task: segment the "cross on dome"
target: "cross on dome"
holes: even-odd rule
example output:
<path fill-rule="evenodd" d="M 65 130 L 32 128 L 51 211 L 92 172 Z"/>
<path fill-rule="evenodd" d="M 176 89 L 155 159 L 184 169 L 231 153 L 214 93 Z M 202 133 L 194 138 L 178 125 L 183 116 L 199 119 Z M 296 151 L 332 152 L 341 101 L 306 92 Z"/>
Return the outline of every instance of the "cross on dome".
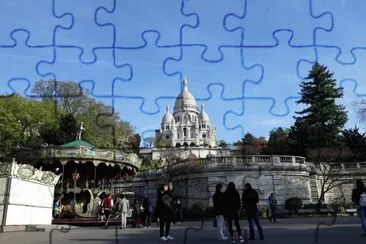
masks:
<path fill-rule="evenodd" d="M 184 77 L 183 82 L 183 89 L 184 91 L 188 91 L 188 82 L 186 77 Z"/>

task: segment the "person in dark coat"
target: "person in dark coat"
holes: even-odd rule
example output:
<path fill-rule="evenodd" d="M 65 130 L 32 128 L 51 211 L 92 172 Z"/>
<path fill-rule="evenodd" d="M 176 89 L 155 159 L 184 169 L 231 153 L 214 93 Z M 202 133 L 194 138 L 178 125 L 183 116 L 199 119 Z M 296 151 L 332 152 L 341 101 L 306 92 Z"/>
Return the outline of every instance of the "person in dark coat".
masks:
<path fill-rule="evenodd" d="M 276 200 L 274 195 L 272 192 L 270 196 L 268 199 L 269 206 L 270 212 L 270 216 L 269 214 L 268 219 L 269 219 L 271 223 L 273 219 L 274 223 L 277 223 L 276 216 L 276 212 L 277 200 Z"/>
<path fill-rule="evenodd" d="M 215 218 L 216 218 L 219 240 L 225 240 L 229 239 L 225 236 L 224 231 L 224 219 L 225 201 L 225 197 L 223 191 L 222 193 L 223 185 L 221 184 L 217 184 L 216 186 L 216 190 L 212 197 L 213 201 L 213 213 L 215 214 Z"/>
<path fill-rule="evenodd" d="M 158 193 L 156 207 L 157 216 L 159 217 L 160 225 L 160 236 L 161 240 L 165 241 L 174 239 L 170 234 L 170 229 L 172 213 L 172 197 L 168 185 L 163 185 L 159 192 Z"/>
<path fill-rule="evenodd" d="M 148 228 L 151 227 L 151 206 L 149 199 L 146 197 L 145 197 L 142 204 L 143 208 L 143 224 L 144 228 Z"/>
<path fill-rule="evenodd" d="M 361 220 L 361 225 L 364 232 L 362 235 L 362 236 L 366 236 L 366 189 L 362 181 L 358 179 L 357 181 L 356 179 L 356 188 L 352 190 L 352 200 L 355 206 L 356 206 L 357 212 Z"/>
<path fill-rule="evenodd" d="M 260 239 L 260 240 L 264 240 L 263 230 L 259 221 L 258 216 L 258 211 L 257 204 L 259 201 L 259 196 L 258 192 L 251 187 L 251 184 L 247 183 L 246 182 L 242 195 L 242 202 L 243 208 L 247 214 L 249 225 L 250 233 L 249 240 L 254 240 L 255 238 L 255 234 L 254 230 L 253 221 L 254 221 L 257 227 L 259 233 Z"/>
<path fill-rule="evenodd" d="M 224 212 L 224 216 L 226 217 L 228 225 L 228 229 L 232 242 L 236 242 L 235 241 L 233 234 L 233 229 L 232 222 L 234 221 L 239 238 L 240 243 L 244 242 L 244 239 L 243 239 L 239 222 L 239 213 L 241 206 L 240 200 L 240 196 L 233 182 L 229 182 L 227 189 L 224 194 L 225 202 Z"/>

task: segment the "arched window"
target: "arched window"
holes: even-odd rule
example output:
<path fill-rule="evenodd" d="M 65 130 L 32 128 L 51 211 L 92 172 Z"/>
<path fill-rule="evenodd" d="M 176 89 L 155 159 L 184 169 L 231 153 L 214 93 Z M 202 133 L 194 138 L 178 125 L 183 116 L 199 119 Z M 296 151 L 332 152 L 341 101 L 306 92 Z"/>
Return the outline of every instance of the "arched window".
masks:
<path fill-rule="evenodd" d="M 183 137 L 187 137 L 187 128 L 183 128 Z"/>

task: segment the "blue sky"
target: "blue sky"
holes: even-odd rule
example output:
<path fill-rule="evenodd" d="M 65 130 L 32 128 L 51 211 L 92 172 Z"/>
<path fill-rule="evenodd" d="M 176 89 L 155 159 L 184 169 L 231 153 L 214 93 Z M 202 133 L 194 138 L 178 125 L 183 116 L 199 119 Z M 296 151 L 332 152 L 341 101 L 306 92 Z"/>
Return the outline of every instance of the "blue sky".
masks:
<path fill-rule="evenodd" d="M 40 79 L 55 79 L 79 82 L 85 87 L 91 89 L 96 99 L 113 104 L 123 119 L 128 121 L 145 137 L 153 135 L 153 131 L 158 128 L 167 103 L 173 109 L 175 97 L 180 93 L 182 77 L 187 76 L 189 89 L 196 98 L 199 107 L 204 102 L 212 123 L 217 129 L 218 138 L 231 142 L 239 140 L 243 133 L 250 132 L 257 136 L 268 136 L 268 132 L 275 127 L 292 125 L 294 112 L 303 108 L 293 103 L 298 99 L 299 83 L 309 70 L 313 62 L 317 61 L 328 66 L 340 85 L 344 87 L 344 98 L 338 102 L 346 106 L 349 116 L 347 127 L 360 126 L 351 105 L 366 93 L 364 70 L 366 63 L 365 14 L 366 1 L 358 0 L 229 0 L 102 0 L 36 0 L 2 0 L 0 11 L 0 93 L 11 92 L 10 86 L 18 92 L 28 96 L 27 87 Z"/>

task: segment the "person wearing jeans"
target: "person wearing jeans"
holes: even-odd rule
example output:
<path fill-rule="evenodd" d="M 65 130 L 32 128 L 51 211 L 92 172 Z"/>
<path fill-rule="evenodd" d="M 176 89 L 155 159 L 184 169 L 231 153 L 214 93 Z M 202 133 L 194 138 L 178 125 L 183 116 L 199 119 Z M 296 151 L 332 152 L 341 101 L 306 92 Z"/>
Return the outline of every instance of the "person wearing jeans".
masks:
<path fill-rule="evenodd" d="M 218 234 L 218 239 L 221 240 L 225 240 L 229 239 L 225 236 L 224 231 L 224 193 L 222 192 L 223 186 L 222 184 L 217 184 L 216 186 L 216 190 L 212 198 L 213 198 L 213 212 L 214 212 L 217 224 Z"/>
<path fill-rule="evenodd" d="M 366 236 L 366 189 L 362 181 L 360 180 L 356 180 L 356 188 L 352 190 L 352 200 L 355 205 L 357 209 L 358 214 L 361 220 L 361 224 L 364 234 L 363 232 L 362 236 Z"/>
<path fill-rule="evenodd" d="M 257 204 L 259 201 L 259 196 L 257 191 L 253 189 L 249 183 L 245 183 L 245 188 L 242 195 L 242 204 L 247 214 L 250 232 L 249 240 L 254 240 L 255 238 L 255 233 L 254 229 L 253 222 L 256 224 L 259 234 L 260 240 L 264 240 L 263 230 L 261 226 L 260 222 L 258 218 L 258 213 Z"/>

